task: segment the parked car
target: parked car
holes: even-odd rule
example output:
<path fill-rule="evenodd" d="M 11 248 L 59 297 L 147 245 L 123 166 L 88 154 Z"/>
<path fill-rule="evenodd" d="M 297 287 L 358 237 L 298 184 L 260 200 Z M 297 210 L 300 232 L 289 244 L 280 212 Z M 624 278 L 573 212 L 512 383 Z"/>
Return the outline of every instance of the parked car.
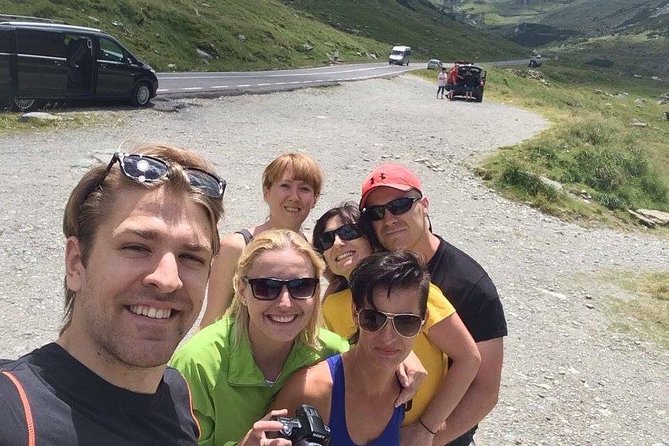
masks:
<path fill-rule="evenodd" d="M 529 67 L 533 68 L 540 67 L 542 64 L 542 56 L 540 55 L 534 55 L 536 56 L 532 56 L 529 62 Z"/>
<path fill-rule="evenodd" d="M 458 96 L 462 97 L 466 97 L 465 81 L 470 80 L 473 84 L 472 96 L 476 102 L 482 102 L 484 91 L 487 72 L 480 67 L 464 61 L 458 61 L 459 66 L 458 71 L 458 82 L 450 87 L 453 92 L 453 98 Z"/>
<path fill-rule="evenodd" d="M 411 53 L 411 48 L 407 46 L 394 46 L 391 51 L 389 55 L 389 65 L 395 64 L 400 65 L 409 65 Z"/>
<path fill-rule="evenodd" d="M 443 66 L 442 62 L 440 60 L 436 59 L 430 59 L 427 64 L 427 69 L 433 69 L 438 70 L 442 68 Z"/>
<path fill-rule="evenodd" d="M 58 101 L 104 99 L 129 100 L 134 106 L 144 106 L 157 94 L 158 82 L 154 69 L 140 61 L 118 41 L 102 30 L 61 24 L 21 21 L 0 22 L 0 100 L 13 108 L 26 111 L 45 101 Z"/>

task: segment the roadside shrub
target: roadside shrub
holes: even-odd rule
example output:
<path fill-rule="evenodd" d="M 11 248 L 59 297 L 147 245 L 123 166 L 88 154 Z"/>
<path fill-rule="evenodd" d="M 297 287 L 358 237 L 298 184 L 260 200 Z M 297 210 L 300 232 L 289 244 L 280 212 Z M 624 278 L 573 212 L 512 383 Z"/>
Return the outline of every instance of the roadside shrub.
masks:
<path fill-rule="evenodd" d="M 553 188 L 543 183 L 538 175 L 524 170 L 518 163 L 510 163 L 503 171 L 501 177 L 501 181 L 505 184 L 519 189 L 528 195 L 534 197 L 541 195 L 552 201 L 557 198 L 558 192 Z"/>
<path fill-rule="evenodd" d="M 639 187 L 656 205 L 664 210 L 669 210 L 669 188 L 662 180 L 658 172 L 654 170 L 653 172 L 640 178 L 639 181 Z"/>
<path fill-rule="evenodd" d="M 620 210 L 624 209 L 628 207 L 627 201 L 623 198 L 616 194 L 604 193 L 596 193 L 593 197 L 594 200 L 603 206 L 610 210 Z"/>
<path fill-rule="evenodd" d="M 578 145 L 582 145 L 583 143 L 590 144 L 594 146 L 614 143 L 618 133 L 619 127 L 611 121 L 600 116 L 587 116 L 589 117 L 574 119 L 565 129 L 565 135 L 566 141 L 570 146 Z"/>
<path fill-rule="evenodd" d="M 541 144 L 541 145 L 530 147 L 528 151 L 528 156 L 530 160 L 539 162 L 550 165 L 558 161 L 558 156 L 557 149 L 551 145 L 545 144 Z"/>
<path fill-rule="evenodd" d="M 593 148 L 582 151 L 575 156 L 577 166 L 580 172 L 581 181 L 593 188 L 599 191 L 606 192 L 610 192 L 615 190 L 622 186 L 625 176 L 621 168 L 622 160 L 620 154 L 614 150 L 598 148 Z"/>
<path fill-rule="evenodd" d="M 607 58 L 593 58 L 588 61 L 584 62 L 588 65 L 600 67 L 605 68 L 609 68 L 613 66 L 614 62 L 611 60 Z"/>

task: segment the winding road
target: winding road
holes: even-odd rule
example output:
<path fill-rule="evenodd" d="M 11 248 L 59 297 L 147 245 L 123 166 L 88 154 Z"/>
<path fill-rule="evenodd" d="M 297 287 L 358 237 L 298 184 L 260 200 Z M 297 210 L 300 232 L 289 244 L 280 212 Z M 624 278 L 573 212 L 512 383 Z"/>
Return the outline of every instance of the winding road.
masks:
<path fill-rule="evenodd" d="M 425 62 L 415 62 L 406 66 L 391 65 L 384 63 L 350 64 L 334 65 L 322 67 L 301 69 L 246 72 L 198 72 L 158 73 L 159 87 L 157 94 L 161 96 L 173 97 L 218 95 L 223 94 L 255 93 L 296 89 L 305 87 L 320 86 L 344 82 L 366 80 L 374 78 L 389 77 L 424 68 Z M 480 62 L 489 65 L 524 65 L 528 63 L 528 59 L 488 62 Z M 450 66 L 451 62 L 445 62 L 445 66 Z"/>

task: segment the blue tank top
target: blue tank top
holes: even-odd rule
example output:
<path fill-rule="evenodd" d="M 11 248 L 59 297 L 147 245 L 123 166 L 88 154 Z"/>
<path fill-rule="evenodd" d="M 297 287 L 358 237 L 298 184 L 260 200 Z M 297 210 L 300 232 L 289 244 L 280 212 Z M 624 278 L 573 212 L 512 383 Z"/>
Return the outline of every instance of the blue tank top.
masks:
<path fill-rule="evenodd" d="M 330 419 L 331 439 L 330 444 L 334 446 L 399 446 L 400 436 L 400 428 L 404 419 L 405 411 L 405 406 L 403 405 L 395 409 L 389 422 L 380 436 L 366 445 L 357 445 L 351 439 L 347 429 L 345 417 L 345 381 L 343 364 L 340 354 L 327 358 L 327 361 L 333 382 L 331 406 L 330 411 Z"/>

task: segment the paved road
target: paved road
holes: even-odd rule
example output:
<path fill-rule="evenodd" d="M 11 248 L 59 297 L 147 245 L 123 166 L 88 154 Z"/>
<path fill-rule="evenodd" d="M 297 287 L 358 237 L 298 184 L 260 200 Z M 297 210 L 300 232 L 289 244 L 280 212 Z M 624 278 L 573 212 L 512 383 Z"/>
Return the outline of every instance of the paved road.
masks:
<path fill-rule="evenodd" d="M 214 93 L 218 92 L 246 90 L 257 92 L 300 88 L 304 87 L 392 76 L 418 69 L 423 68 L 426 64 L 418 63 L 407 66 L 388 65 L 387 63 L 375 63 L 371 64 L 352 64 L 303 69 L 248 72 L 202 72 L 158 73 L 159 84 L 158 95 L 178 96 L 191 93 Z"/>
<path fill-rule="evenodd" d="M 252 93 L 294 89 L 352 81 L 366 80 L 374 78 L 389 77 L 424 68 L 425 62 L 416 62 L 407 66 L 389 65 L 385 62 L 378 63 L 336 65 L 323 67 L 302 69 L 246 72 L 200 72 L 158 73 L 159 84 L 158 95 L 175 97 L 187 96 L 215 95 L 247 92 Z M 507 61 L 485 62 L 480 63 L 497 66 L 527 65 L 528 59 Z M 445 62 L 445 66 L 449 66 L 453 62 Z"/>

